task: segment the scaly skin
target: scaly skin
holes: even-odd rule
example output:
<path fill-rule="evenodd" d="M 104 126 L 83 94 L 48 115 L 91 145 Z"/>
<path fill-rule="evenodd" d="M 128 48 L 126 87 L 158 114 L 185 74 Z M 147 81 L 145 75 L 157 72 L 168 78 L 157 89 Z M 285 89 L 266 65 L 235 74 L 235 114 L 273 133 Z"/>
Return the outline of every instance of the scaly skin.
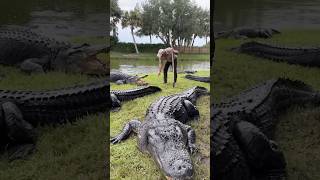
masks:
<path fill-rule="evenodd" d="M 112 103 L 111 106 L 112 109 L 119 108 L 121 107 L 121 102 L 130 100 L 154 93 L 162 90 L 158 87 L 154 86 L 146 86 L 148 87 L 143 87 L 134 89 L 126 90 L 111 90 L 110 93 Z"/>
<path fill-rule="evenodd" d="M 295 48 L 281 47 L 267 44 L 253 41 L 250 42 L 244 43 L 240 46 L 241 47 L 235 49 L 236 51 L 247 54 L 252 55 L 257 57 L 270 59 L 276 61 L 286 62 L 289 64 L 298 64 L 304 66 L 313 66 L 320 67 L 320 48 Z"/>
<path fill-rule="evenodd" d="M 273 34 L 277 34 L 281 33 L 277 30 L 270 28 L 257 28 L 251 27 L 253 28 L 247 27 L 243 28 L 238 28 L 228 31 L 226 31 L 218 32 L 215 38 L 215 39 L 224 38 L 271 38 Z"/>
<path fill-rule="evenodd" d="M 211 81 L 210 77 L 202 77 L 191 75 L 186 75 L 185 77 L 186 79 L 198 81 L 203 82 L 210 83 Z"/>
<path fill-rule="evenodd" d="M 35 127 L 39 125 L 52 124 L 59 124 L 68 121 L 73 121 L 88 114 L 100 112 L 106 112 L 108 107 L 110 106 L 110 98 L 107 92 L 109 92 L 109 81 L 98 81 L 87 85 L 77 86 L 63 89 L 46 91 L 24 91 L 4 90 L 0 90 L 0 119 L 1 139 L 5 139 L 0 144 L 0 148 L 6 147 L 10 153 L 10 159 L 22 158 L 33 151 L 36 138 Z"/>
<path fill-rule="evenodd" d="M 286 169 L 285 157 L 277 145 L 272 139 L 274 135 L 274 130 L 277 123 L 277 117 L 288 108 L 297 105 L 301 106 L 308 104 L 318 106 L 320 102 L 320 94 L 307 85 L 299 81 L 293 81 L 286 79 L 278 79 L 265 82 L 243 92 L 237 96 L 231 98 L 221 102 L 222 103 L 212 105 L 211 110 L 211 166 L 214 172 L 213 177 L 217 179 L 226 180 L 263 180 L 265 179 L 278 180 L 286 179 Z"/>
<path fill-rule="evenodd" d="M 77 45 L 72 45 L 68 43 L 58 41 L 33 32 L 23 27 L 2 27 L 0 30 L 0 64 L 12 66 L 19 66 L 20 69 L 28 73 L 37 73 L 51 70 L 69 72 L 104 75 L 108 73 L 108 70 L 105 64 L 95 57 L 102 52 L 106 52 L 107 48 L 105 45 L 101 46 L 91 46 L 87 44 Z"/>
<path fill-rule="evenodd" d="M 208 91 L 202 87 L 195 87 L 179 94 L 162 97 L 150 105 L 145 115 L 145 119 L 142 123 L 137 120 L 132 120 L 125 125 L 122 132 L 115 137 L 111 139 L 111 143 L 115 144 L 127 138 L 132 131 L 138 133 L 138 143 L 139 149 L 143 152 L 150 154 L 157 163 L 168 179 L 188 179 L 192 178 L 193 172 L 193 167 L 190 155 L 189 153 L 193 153 L 196 149 L 195 144 L 195 132 L 191 127 L 185 124 L 188 121 L 199 116 L 199 112 L 193 104 L 200 95 L 208 94 Z"/>
<path fill-rule="evenodd" d="M 149 84 L 145 82 L 141 79 L 148 76 L 147 75 L 143 76 L 142 77 L 129 75 L 121 72 L 111 72 L 110 75 L 110 82 L 113 82 L 119 85 L 122 84 L 136 84 L 140 86 L 144 86 Z"/>

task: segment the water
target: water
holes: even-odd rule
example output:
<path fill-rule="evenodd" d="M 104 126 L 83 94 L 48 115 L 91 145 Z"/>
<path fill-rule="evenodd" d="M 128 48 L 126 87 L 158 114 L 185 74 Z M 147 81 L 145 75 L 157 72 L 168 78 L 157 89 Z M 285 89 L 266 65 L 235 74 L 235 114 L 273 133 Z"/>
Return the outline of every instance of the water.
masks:
<path fill-rule="evenodd" d="M 234 0 L 216 0 L 215 3 L 215 13 L 214 11 L 215 19 L 215 31 L 219 31 L 241 26 L 253 26 L 272 27 L 282 29 L 312 28 L 320 28 L 320 0 L 240 0 L 242 1 Z"/>
<path fill-rule="evenodd" d="M 107 15 L 107 4 L 105 0 L 53 0 L 55 1 L 47 0 L 27 0 L 23 1 L 17 0 L 5 0 L 0 2 L 0 25 L 19 25 L 31 28 L 33 31 L 42 33 L 58 39 L 66 39 L 70 37 L 104 37 L 107 33 L 106 21 Z"/>
<path fill-rule="evenodd" d="M 153 73 L 157 73 L 158 71 L 158 61 L 157 61 L 153 59 L 148 60 L 142 59 L 144 60 L 138 60 L 119 59 L 111 61 L 111 71 L 118 71 L 129 74 L 138 74 Z M 178 64 L 177 71 L 179 72 L 185 70 L 198 70 L 196 71 L 205 70 L 209 70 L 210 66 L 210 62 L 209 61 L 205 61 L 197 60 L 199 61 L 187 60 L 178 60 Z M 169 71 L 171 71 L 171 65 Z"/>

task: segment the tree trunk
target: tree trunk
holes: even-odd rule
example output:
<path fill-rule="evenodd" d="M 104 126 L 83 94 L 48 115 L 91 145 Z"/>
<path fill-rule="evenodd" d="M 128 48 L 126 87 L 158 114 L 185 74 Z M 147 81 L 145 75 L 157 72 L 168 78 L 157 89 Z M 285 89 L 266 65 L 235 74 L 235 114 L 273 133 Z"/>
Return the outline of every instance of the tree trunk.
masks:
<path fill-rule="evenodd" d="M 136 43 L 133 30 L 135 28 L 131 27 L 131 32 L 134 44 L 136 52 L 136 54 L 140 54 L 139 53 Z"/>
<path fill-rule="evenodd" d="M 207 45 L 207 35 L 205 38 L 206 42 Z"/>
<path fill-rule="evenodd" d="M 192 45 L 191 45 L 193 48 L 195 37 L 196 39 L 197 34 L 194 34 L 192 41 Z"/>
<path fill-rule="evenodd" d="M 152 39 L 151 34 L 149 35 L 150 39 L 150 44 L 152 44 Z"/>

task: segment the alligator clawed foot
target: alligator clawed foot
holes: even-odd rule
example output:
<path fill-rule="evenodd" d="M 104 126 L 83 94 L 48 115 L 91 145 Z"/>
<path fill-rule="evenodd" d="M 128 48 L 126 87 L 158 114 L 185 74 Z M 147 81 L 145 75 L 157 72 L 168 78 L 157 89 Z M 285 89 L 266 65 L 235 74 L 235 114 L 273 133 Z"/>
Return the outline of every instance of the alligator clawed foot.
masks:
<path fill-rule="evenodd" d="M 191 154 L 194 154 L 200 150 L 197 148 L 195 144 L 190 144 L 189 146 L 189 150 Z"/>
<path fill-rule="evenodd" d="M 112 144 L 116 144 L 121 142 L 121 139 L 117 136 L 115 137 L 110 139 L 110 141 Z"/>

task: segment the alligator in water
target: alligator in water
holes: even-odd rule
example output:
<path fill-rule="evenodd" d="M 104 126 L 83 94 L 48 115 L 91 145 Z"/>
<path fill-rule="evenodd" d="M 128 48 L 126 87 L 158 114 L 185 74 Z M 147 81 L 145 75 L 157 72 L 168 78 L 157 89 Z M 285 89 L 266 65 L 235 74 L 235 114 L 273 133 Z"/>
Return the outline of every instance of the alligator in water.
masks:
<path fill-rule="evenodd" d="M 248 28 L 238 28 L 228 31 L 222 31 L 217 33 L 215 39 L 224 38 L 270 38 L 274 35 L 272 34 L 278 34 L 281 32 L 277 30 L 270 28 L 252 28 L 246 27 Z"/>
<path fill-rule="evenodd" d="M 143 81 L 142 79 L 148 76 L 149 75 L 145 75 L 140 77 L 136 75 L 134 76 L 130 75 L 120 72 L 111 72 L 110 75 L 110 81 L 115 83 L 119 85 L 122 84 L 128 84 L 128 83 L 132 84 L 136 84 L 140 86 L 144 86 L 149 84 Z"/>
<path fill-rule="evenodd" d="M 158 87 L 154 86 L 146 86 L 148 87 L 143 87 L 134 89 L 126 90 L 112 90 L 110 91 L 111 103 L 111 109 L 114 110 L 118 110 L 121 106 L 121 102 L 130 100 L 147 95 L 160 91 L 162 90 Z"/>
<path fill-rule="evenodd" d="M 109 82 L 104 80 L 100 80 L 89 84 L 56 90 L 44 91 L 29 91 L 7 90 L 0 90 L 0 151 L 8 150 L 9 158 L 11 160 L 24 157 L 29 154 L 35 149 L 36 133 L 34 128 L 40 125 L 53 124 L 60 124 L 66 122 L 71 122 L 85 115 L 100 112 L 106 112 L 110 104 L 109 88 L 110 90 Z"/>
<path fill-rule="evenodd" d="M 88 44 L 76 45 L 72 45 L 68 43 L 55 40 L 36 33 L 28 29 L 21 27 L 0 27 L 0 65 L 18 66 L 23 71 L 28 73 L 41 72 L 45 72 L 51 70 L 66 72 L 72 72 L 97 75 L 104 75 L 109 73 L 105 63 L 97 58 L 97 54 L 107 51 L 106 45 L 100 45 L 92 46 Z"/>
<path fill-rule="evenodd" d="M 276 61 L 286 62 L 290 64 L 298 64 L 304 66 L 308 66 L 312 67 L 313 66 L 320 67 L 320 48 L 292 48 L 275 46 L 263 43 L 252 41 L 251 42 L 247 42 L 242 44 L 239 48 L 233 48 L 234 51 L 247 54 L 252 55 L 257 57 L 270 59 Z"/>
<path fill-rule="evenodd" d="M 162 97 L 150 105 L 146 113 L 144 121 L 132 120 L 124 126 L 122 132 L 110 140 L 114 144 L 126 139 L 132 131 L 138 133 L 138 143 L 139 149 L 143 152 L 149 153 L 158 164 L 160 168 L 165 174 L 167 178 L 180 179 L 188 179 L 192 177 L 193 173 L 193 167 L 189 153 L 193 153 L 195 150 L 195 132 L 191 127 L 185 124 L 188 121 L 199 116 L 199 112 L 194 105 L 197 98 L 201 95 L 209 94 L 206 88 L 200 87 L 195 87 L 178 94 Z"/>
<path fill-rule="evenodd" d="M 210 83 L 211 81 L 210 77 L 203 77 L 191 75 L 186 75 L 185 78 L 191 80 L 203 82 Z"/>
<path fill-rule="evenodd" d="M 281 113 L 290 107 L 298 105 L 299 106 L 311 105 L 316 106 L 320 106 L 320 94 L 307 85 L 302 82 L 285 79 L 276 79 L 267 81 L 243 92 L 239 95 L 226 100 L 211 106 L 211 166 L 214 173 L 213 178 L 221 180 L 262 180 L 266 179 L 279 180 L 286 179 L 286 164 L 284 155 L 273 140 L 274 133 L 277 120 Z"/>

